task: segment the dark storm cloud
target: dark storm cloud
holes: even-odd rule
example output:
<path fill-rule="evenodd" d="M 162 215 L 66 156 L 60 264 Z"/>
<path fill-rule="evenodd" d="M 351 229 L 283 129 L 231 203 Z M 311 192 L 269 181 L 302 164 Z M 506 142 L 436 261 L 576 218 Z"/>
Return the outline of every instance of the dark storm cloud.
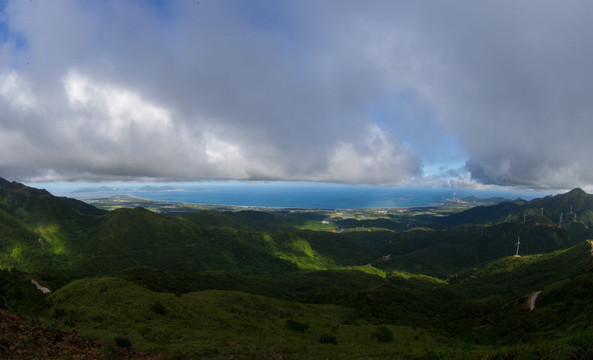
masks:
<path fill-rule="evenodd" d="M 593 183 L 593 168 L 587 156 L 593 146 L 588 139 L 593 127 L 591 119 L 593 108 L 590 96 L 593 91 L 593 73 L 589 65 L 593 60 L 593 44 L 589 41 L 593 30 L 591 19 L 593 7 L 590 2 L 570 1 L 559 4 L 553 1 L 525 2 L 498 2 L 466 4 L 460 7 L 448 6 L 445 2 L 429 11 L 432 25 L 419 29 L 436 49 L 435 53 L 439 66 L 431 68 L 432 88 L 424 92 L 426 98 L 438 112 L 441 121 L 454 131 L 469 155 L 467 166 L 475 180 L 485 183 L 557 187 L 570 187 Z"/>
<path fill-rule="evenodd" d="M 474 182 L 538 186 L 570 186 L 593 182 L 593 167 L 585 158 L 591 147 L 587 134 L 593 127 L 590 117 L 591 72 L 587 67 L 593 59 L 589 38 L 593 27 L 587 2 L 492 2 L 407 2 L 253 1 L 147 2 L 125 1 L 9 2 L 2 14 L 12 35 L 0 45 L 0 176 L 24 179 L 168 179 L 185 180 L 213 178 L 301 180 L 376 183 L 436 182 L 420 173 L 423 163 L 448 156 L 452 162 L 465 157 Z M 459 179 L 467 182 L 466 175 L 459 173 Z"/>

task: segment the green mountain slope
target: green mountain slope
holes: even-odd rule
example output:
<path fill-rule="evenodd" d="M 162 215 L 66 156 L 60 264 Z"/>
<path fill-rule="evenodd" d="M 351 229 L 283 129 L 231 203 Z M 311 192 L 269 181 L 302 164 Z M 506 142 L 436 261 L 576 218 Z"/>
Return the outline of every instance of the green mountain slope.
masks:
<path fill-rule="evenodd" d="M 89 205 L 74 200 L 54 197 L 45 191 L 3 181 L 0 215 L 3 224 L 0 233 L 5 239 L 1 244 L 0 267 L 13 267 L 26 271 L 41 271 L 47 269 L 82 271 L 98 274 L 114 274 L 128 267 L 145 266 L 163 270 L 192 271 L 220 270 L 259 274 L 288 272 L 300 269 L 321 270 L 370 264 L 384 271 L 400 271 L 444 277 L 470 267 L 513 254 L 515 241 L 521 236 L 521 254 L 535 254 L 567 248 L 593 235 L 593 231 L 582 221 L 567 223 L 560 228 L 546 221 L 504 222 L 490 226 L 465 226 L 443 229 L 417 228 L 401 231 L 376 231 L 333 233 L 289 229 L 301 225 L 301 220 L 251 211 L 214 213 L 209 211 L 190 214 L 178 218 L 161 215 L 140 208 L 115 210 L 105 214 Z M 584 214 L 591 197 L 581 191 L 574 190 L 564 196 L 542 199 L 551 211 L 570 203 Z M 377 260 L 388 255 L 392 258 L 388 261 Z M 542 204 L 534 199 L 529 206 Z M 496 206 L 506 206 L 511 203 L 504 203 Z"/>
<path fill-rule="evenodd" d="M 591 254 L 591 244 L 586 240 L 570 248 L 549 253 L 545 253 L 519 257 L 520 258 L 510 256 L 499 259 L 485 265 L 457 275 L 452 278 L 452 282 L 462 284 L 468 290 L 475 291 L 477 295 L 515 293 L 526 293 L 543 289 L 554 282 L 588 273 L 593 270 L 593 258 Z"/>
<path fill-rule="evenodd" d="M 469 209 L 462 212 L 450 215 L 443 220 L 446 224 L 453 225 L 498 223 L 508 221 L 508 216 L 511 215 L 511 222 L 523 222 L 525 213 L 525 220 L 528 222 L 544 222 L 559 225 L 560 215 L 562 215 L 564 225 L 575 221 L 583 224 L 588 227 L 593 226 L 593 195 L 587 194 L 581 188 L 576 188 L 567 193 L 536 199 L 529 201 L 507 202 L 496 205 L 484 207 L 480 206 Z"/>
<path fill-rule="evenodd" d="M 95 214 L 102 213 L 76 201 L 57 198 L 42 190 L 33 189 L 19 184 L 4 182 L 0 215 L 3 224 L 1 234 L 6 240 L 1 243 L 0 267 L 12 267 L 27 271 L 42 271 L 47 269 L 79 271 L 98 274 L 113 274 L 131 266 L 147 266 L 165 270 L 192 271 L 219 270 L 235 271 L 245 273 L 280 273 L 301 268 L 324 269 L 367 262 L 370 258 L 367 247 L 335 234 L 325 232 L 289 231 L 265 233 L 250 231 L 263 228 L 272 223 L 301 223 L 300 219 L 286 220 L 279 216 L 249 212 L 216 216 L 206 213 L 196 225 L 196 215 L 184 218 L 177 218 L 156 214 L 141 208 L 131 209 L 118 209 L 102 215 Z M 271 228 L 275 230 L 289 226 L 276 224 Z M 207 218 L 217 218 L 212 225 L 205 222 Z M 237 224 L 240 229 L 252 229 L 248 231 L 233 229 Z"/>
<path fill-rule="evenodd" d="M 515 215 L 522 211 L 522 206 L 516 203 L 507 201 L 496 205 L 488 206 L 477 206 L 459 213 L 449 215 L 444 222 L 449 225 L 476 224 L 499 222 L 503 221 L 508 218 L 508 214 Z"/>
<path fill-rule="evenodd" d="M 519 258 L 507 258 L 498 260 L 484 267 L 462 276 L 460 286 L 469 292 L 471 299 L 462 304 L 463 311 L 474 316 L 471 336 L 483 342 L 495 340 L 509 344 L 539 341 L 543 339 L 558 339 L 567 338 L 580 333 L 592 335 L 590 325 L 593 318 L 593 306 L 590 301 L 592 295 L 593 273 L 593 261 L 590 242 L 584 242 L 569 249 L 547 254 L 543 254 Z M 533 303 L 534 309 L 530 310 L 530 298 L 538 291 L 542 291 Z M 469 327 L 465 326 L 465 333 L 470 337 Z M 554 351 L 562 352 L 567 349 L 555 349 Z"/>
<path fill-rule="evenodd" d="M 45 190 L 35 189 L 16 182 L 10 182 L 4 179 L 0 178 L 0 208 L 30 224 L 41 224 L 52 221 L 61 220 L 67 220 L 73 218 L 76 214 L 93 215 L 102 215 L 107 212 L 78 200 L 60 197 L 55 197 Z"/>
<path fill-rule="evenodd" d="M 80 240 L 88 237 L 88 232 L 96 222 L 105 212 L 83 202 L 72 199 L 55 197 L 46 191 L 31 188 L 21 184 L 0 179 L 0 218 L 2 222 L 1 233 L 3 237 L 0 267 L 13 267 L 27 271 L 31 271 L 49 267 L 59 267 L 80 255 Z"/>
<path fill-rule="evenodd" d="M 134 348 L 186 358 L 226 359 L 231 358 L 264 358 L 319 359 L 336 358 L 351 359 L 368 358 L 389 359 L 406 356 L 422 357 L 429 350 L 445 350 L 448 342 L 459 343 L 452 339 L 446 342 L 438 342 L 435 336 L 425 330 L 402 326 L 387 325 L 388 329 L 397 336 L 398 342 L 379 343 L 373 336 L 378 327 L 364 321 L 350 323 L 352 310 L 343 306 L 303 304 L 233 291 L 200 291 L 177 296 L 172 294 L 152 292 L 144 288 L 121 279 L 111 278 L 91 278 L 73 282 L 50 296 L 50 315 L 44 322 L 73 329 L 85 336 L 110 342 L 115 336 L 129 340 Z M 323 342 L 322 338 L 335 341 Z"/>
<path fill-rule="evenodd" d="M 250 211 L 240 211 L 236 212 L 226 211 L 200 211 L 184 214 L 181 217 L 190 221 L 194 224 L 203 227 L 227 227 L 239 230 L 277 231 L 291 229 L 305 224 L 307 220 L 291 217 L 291 218 L 284 216 L 249 210 Z"/>
<path fill-rule="evenodd" d="M 515 245 L 519 237 L 521 241 L 520 253 L 524 255 L 549 252 L 570 247 L 593 236 L 593 232 L 582 224 L 570 224 L 561 228 L 540 223 L 501 223 L 489 226 L 470 225 L 436 230 L 428 228 L 416 228 L 408 231 L 398 232 L 379 231 L 371 232 L 347 232 L 343 234 L 362 243 L 373 244 L 377 258 L 372 261 L 373 265 L 385 271 L 398 270 L 435 276 L 443 278 L 471 267 L 514 254 L 516 250 Z M 378 261 L 379 256 L 391 255 L 388 261 Z"/>

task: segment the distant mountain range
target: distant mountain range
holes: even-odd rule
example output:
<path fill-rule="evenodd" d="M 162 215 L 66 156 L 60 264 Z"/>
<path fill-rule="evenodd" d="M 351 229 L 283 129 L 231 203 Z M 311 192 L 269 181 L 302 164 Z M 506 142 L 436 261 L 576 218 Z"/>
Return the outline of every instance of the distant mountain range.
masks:
<path fill-rule="evenodd" d="M 29 271 L 50 266 L 62 269 L 91 271 L 98 273 L 113 273 L 131 266 L 150 266 L 159 268 L 198 271 L 211 269 L 266 273 L 289 271 L 310 262 L 316 257 L 321 267 L 364 264 L 388 253 L 398 258 L 401 267 L 407 269 L 423 264 L 422 271 L 437 275 L 509 254 L 509 243 L 514 243 L 517 236 L 524 236 L 523 253 L 539 253 L 571 246 L 588 234 L 593 221 L 593 197 L 578 188 L 565 194 L 527 201 L 505 202 L 491 206 L 479 206 L 445 217 L 434 217 L 430 221 L 445 229 L 404 231 L 407 225 L 397 219 L 344 220 L 337 223 L 350 229 L 363 228 L 392 229 L 393 233 L 367 232 L 334 234 L 326 232 L 312 232 L 297 230 L 306 219 L 250 211 L 230 212 L 203 211 L 176 217 L 163 216 L 141 209 L 118 209 L 109 213 L 79 200 L 53 196 L 48 192 L 1 179 L 0 184 L 0 219 L 3 223 L 2 234 L 5 238 L 0 264 Z M 469 224 L 491 224 L 488 228 L 477 228 L 451 233 L 449 227 Z M 306 245 L 314 255 L 305 255 L 307 250 L 296 243 Z M 529 241 L 534 235 L 540 239 L 536 244 Z M 565 233 L 579 233 L 579 236 L 564 236 Z M 376 239 L 365 244 L 361 238 Z M 559 215 L 563 213 L 563 222 L 559 225 Z M 476 235 L 485 239 L 475 243 Z M 342 244 L 335 249 L 327 244 Z M 268 232 L 255 234 L 252 230 Z M 167 260 L 162 262 L 164 252 Z"/>
<path fill-rule="evenodd" d="M 148 185 L 137 188 L 138 189 L 121 188 L 106 186 L 94 187 L 80 188 L 72 191 L 71 194 L 90 193 L 113 192 L 118 191 L 122 191 L 127 192 L 131 190 L 134 191 L 153 192 L 168 191 L 183 191 L 183 189 L 178 188 L 170 186 L 153 186 Z"/>

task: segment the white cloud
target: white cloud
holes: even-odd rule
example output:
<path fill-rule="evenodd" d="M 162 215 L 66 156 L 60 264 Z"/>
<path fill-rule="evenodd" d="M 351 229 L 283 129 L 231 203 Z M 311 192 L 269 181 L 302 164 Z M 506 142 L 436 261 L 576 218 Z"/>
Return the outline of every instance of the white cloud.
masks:
<path fill-rule="evenodd" d="M 75 71 L 71 71 L 65 76 L 64 83 L 65 92 L 71 111 L 75 116 L 76 120 L 70 119 L 63 126 L 70 128 L 83 126 L 95 136 L 99 135 L 107 141 L 117 143 L 133 141 L 132 136 L 167 136 L 172 131 L 169 111 L 147 101 L 138 94 L 109 84 L 97 84 L 86 77 Z"/>
<path fill-rule="evenodd" d="M 4 102 L 14 110 L 25 112 L 30 111 L 37 106 L 35 98 L 28 83 L 18 75 L 15 70 L 3 73 L 0 73 L 0 96 Z"/>
<path fill-rule="evenodd" d="M 414 175 L 418 174 L 419 170 L 413 154 L 403 146 L 393 144 L 379 127 L 371 124 L 365 134 L 359 134 L 364 140 L 358 144 L 348 143 L 339 143 L 330 159 L 327 174 L 324 180 L 336 182 L 397 184 Z"/>
<path fill-rule="evenodd" d="M 423 165 L 469 159 L 461 176 L 435 175 L 447 184 L 489 184 L 567 187 L 593 185 L 593 166 L 589 159 L 593 144 L 590 140 L 593 84 L 591 34 L 591 3 L 544 1 L 541 6 L 518 2 L 442 2 L 375 1 L 371 4 L 356 1 L 324 2 L 292 1 L 238 4 L 232 1 L 163 2 L 164 10 L 151 6 L 151 2 L 109 0 L 97 2 L 81 1 L 35 2 L 9 1 L 3 13 L 10 34 L 19 36 L 0 45 L 0 130 L 5 140 L 0 145 L 0 176 L 24 179 L 43 177 L 77 179 L 191 179 L 222 178 L 329 181 L 364 183 L 393 183 L 433 182 L 432 174 L 421 174 Z"/>
<path fill-rule="evenodd" d="M 214 135 L 210 134 L 205 134 L 205 149 L 206 161 L 215 167 L 219 177 L 225 178 L 246 179 L 247 175 L 244 167 L 246 163 L 241 151 L 240 147 L 235 144 L 221 140 Z"/>

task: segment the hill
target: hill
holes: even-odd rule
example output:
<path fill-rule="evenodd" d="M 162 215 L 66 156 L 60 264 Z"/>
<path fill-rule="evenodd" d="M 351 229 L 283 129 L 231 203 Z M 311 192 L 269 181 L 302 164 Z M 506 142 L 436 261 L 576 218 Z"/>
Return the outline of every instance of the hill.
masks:
<path fill-rule="evenodd" d="M 542 222 L 559 225 L 561 215 L 562 217 L 562 224 L 577 222 L 581 223 L 588 227 L 593 226 L 593 195 L 588 194 L 578 187 L 567 193 L 536 199 L 528 201 L 505 202 L 491 206 L 478 206 L 447 217 L 443 222 L 449 225 L 498 223 L 508 221 L 515 222 Z"/>
<path fill-rule="evenodd" d="M 227 227 L 239 230 L 266 231 L 275 231 L 292 229 L 304 225 L 307 221 L 306 219 L 296 218 L 255 211 L 250 210 L 230 212 L 232 211 L 206 211 L 194 212 L 182 215 L 181 217 L 188 220 L 194 224 L 203 227 Z"/>
<path fill-rule="evenodd" d="M 593 258 L 591 254 L 591 242 L 584 241 L 570 248 L 552 252 L 519 257 L 506 257 L 498 259 L 485 265 L 457 275 L 451 278 L 451 283 L 462 283 L 466 289 L 470 289 L 480 295 L 491 293 L 501 294 L 510 293 L 524 293 L 543 289 L 554 282 L 575 277 L 593 271 Z"/>
<path fill-rule="evenodd" d="M 249 211 L 221 214 L 209 212 L 190 214 L 183 217 L 172 217 L 153 213 L 141 208 L 115 210 L 107 213 L 72 199 L 56 198 L 47 192 L 4 181 L 2 185 L 0 219 L 3 223 L 1 235 L 7 240 L 1 243 L 0 268 L 16 268 L 24 271 L 67 270 L 98 274 L 114 274 L 131 266 L 149 266 L 157 269 L 187 271 L 223 270 L 245 273 L 281 273 L 301 268 L 324 269 L 367 262 L 372 258 L 366 246 L 332 233 L 291 230 L 290 224 L 298 226 L 307 220 L 285 218 L 281 216 Z"/>
<path fill-rule="evenodd" d="M 292 302 L 239 292 L 213 290 L 187 293 L 179 296 L 165 293 L 156 293 L 120 279 L 108 278 L 93 278 L 76 281 L 61 289 L 51 296 L 51 319 L 46 320 L 71 326 L 84 335 L 98 338 L 109 339 L 115 334 L 130 340 L 132 346 L 156 353 L 181 354 L 185 357 L 221 359 L 236 358 L 271 358 L 319 359 L 334 358 L 355 359 L 363 357 L 392 358 L 394 353 L 408 354 L 415 357 L 422 356 L 428 348 L 445 351 L 448 345 L 440 342 L 430 332 L 405 326 L 389 325 L 383 326 L 398 337 L 398 342 L 378 342 L 373 336 L 379 327 L 363 320 L 352 322 L 352 309 L 336 305 L 315 305 Z M 454 339 L 449 339 L 454 344 L 460 344 Z"/>
<path fill-rule="evenodd" d="M 574 334 L 575 330 L 586 331 L 593 313 L 593 306 L 589 305 L 592 260 L 590 244 L 585 242 L 567 250 L 521 258 L 507 257 L 458 276 L 447 283 L 412 282 L 394 277 L 383 279 L 360 273 L 345 274 L 341 280 L 338 273 L 310 273 L 299 280 L 288 273 L 277 278 L 236 275 L 228 273 L 174 274 L 145 269 L 130 270 L 122 275 L 140 286 L 122 279 L 108 278 L 92 278 L 75 281 L 51 295 L 48 323 L 74 328 L 82 334 L 107 341 L 116 335 L 129 339 L 136 348 L 152 352 L 179 353 L 212 358 L 227 358 L 231 356 L 250 356 L 302 358 L 333 358 L 338 352 L 342 358 L 392 358 L 394 353 L 403 358 L 495 358 L 501 354 L 528 354 L 535 350 L 521 346 L 522 342 L 533 343 L 555 355 L 565 352 L 567 343 L 585 355 L 589 349 L 577 347 L 583 336 Z M 372 336 L 381 326 L 390 330 L 399 341 L 382 344 Z M 527 306 L 528 295 L 534 290 L 544 290 L 533 312 Z M 328 346 L 318 340 L 325 334 L 335 337 L 338 347 Z M 575 314 L 574 321 L 566 322 L 564 316 L 567 311 Z M 360 278 L 350 288 L 345 278 Z M 334 292 L 340 285 L 344 287 L 342 294 Z M 557 340 L 549 340 L 551 330 Z M 318 297 L 311 297 L 313 291 L 319 291 Z M 166 289 L 171 283 L 176 289 Z M 262 296 L 248 293 L 267 293 Z M 567 307 L 571 302 L 579 306 Z M 538 339 L 548 339 L 545 344 Z"/>

